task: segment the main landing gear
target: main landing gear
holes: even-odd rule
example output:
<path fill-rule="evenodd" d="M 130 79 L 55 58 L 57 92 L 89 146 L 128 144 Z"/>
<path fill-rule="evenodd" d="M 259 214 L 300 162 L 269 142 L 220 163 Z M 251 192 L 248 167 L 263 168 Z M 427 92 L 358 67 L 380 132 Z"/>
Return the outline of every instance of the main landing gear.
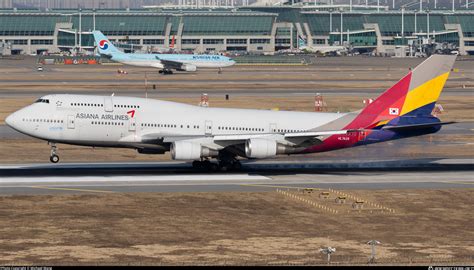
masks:
<path fill-rule="evenodd" d="M 168 75 L 173 74 L 173 71 L 169 69 L 162 69 L 164 70 L 159 70 L 159 74 Z"/>
<path fill-rule="evenodd" d="M 212 162 L 207 159 L 203 159 L 205 160 L 197 161 L 193 161 L 192 165 L 194 169 L 201 170 L 216 172 L 217 171 L 237 171 L 241 170 L 242 166 L 239 160 L 235 159 L 236 160 L 228 161 L 220 160 L 217 164 Z"/>
<path fill-rule="evenodd" d="M 57 154 L 57 147 L 55 143 L 48 143 L 51 145 L 51 149 L 50 160 L 52 163 L 58 163 L 59 161 L 59 156 Z"/>

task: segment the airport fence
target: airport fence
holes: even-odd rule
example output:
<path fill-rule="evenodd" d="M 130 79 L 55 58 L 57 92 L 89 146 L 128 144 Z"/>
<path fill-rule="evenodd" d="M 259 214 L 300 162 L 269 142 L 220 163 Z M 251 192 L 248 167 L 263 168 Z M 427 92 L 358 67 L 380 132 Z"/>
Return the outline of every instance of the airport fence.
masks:
<path fill-rule="evenodd" d="M 37 64 L 46 65 L 77 65 L 86 64 L 91 65 L 100 64 L 101 62 L 101 57 L 99 56 L 70 56 L 50 55 L 42 55 L 37 57 Z"/>

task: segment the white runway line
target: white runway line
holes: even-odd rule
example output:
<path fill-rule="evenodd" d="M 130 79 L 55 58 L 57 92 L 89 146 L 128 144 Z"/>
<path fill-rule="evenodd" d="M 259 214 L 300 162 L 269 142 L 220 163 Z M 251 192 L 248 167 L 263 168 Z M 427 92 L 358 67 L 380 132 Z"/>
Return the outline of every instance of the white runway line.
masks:
<path fill-rule="evenodd" d="M 474 165 L 474 158 L 472 159 L 442 159 L 431 163 L 442 164 L 454 164 L 461 163 L 465 164 Z"/>
<path fill-rule="evenodd" d="M 242 181 L 249 180 L 270 180 L 270 178 L 259 175 L 237 174 L 226 175 L 224 174 L 208 174 L 204 175 L 154 175 L 150 176 L 138 175 L 116 176 L 60 176 L 22 177 L 6 177 L 0 179 L 0 183 L 70 183 L 93 182 L 144 182 L 151 181 L 149 182 L 170 181 L 231 181 L 238 180 Z"/>

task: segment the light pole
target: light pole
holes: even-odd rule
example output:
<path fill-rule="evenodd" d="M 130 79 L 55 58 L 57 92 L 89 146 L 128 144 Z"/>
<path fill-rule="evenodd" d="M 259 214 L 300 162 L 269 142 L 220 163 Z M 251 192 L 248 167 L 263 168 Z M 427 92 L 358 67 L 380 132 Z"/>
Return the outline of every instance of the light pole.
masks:
<path fill-rule="evenodd" d="M 376 248 L 375 250 L 376 245 L 378 245 L 382 243 L 376 240 L 371 240 L 366 243 L 371 246 L 371 256 L 369 260 L 369 263 L 373 263 L 375 262 Z"/>
<path fill-rule="evenodd" d="M 94 7 L 93 12 L 93 29 L 95 32 L 96 28 L 96 10 Z"/>
<path fill-rule="evenodd" d="M 427 18 L 427 37 L 429 40 L 430 36 L 430 26 L 429 22 L 430 24 L 429 17 L 429 9 L 426 10 Z"/>
<path fill-rule="evenodd" d="M 80 7 L 79 12 L 79 52 L 82 52 L 82 10 Z"/>
<path fill-rule="evenodd" d="M 401 30 L 402 42 L 404 46 L 405 41 L 404 38 L 404 12 L 405 8 L 403 7 L 402 6 L 401 13 L 402 11 L 401 16 L 402 21 Z"/>
<path fill-rule="evenodd" d="M 329 11 L 329 22 L 330 26 L 329 24 L 330 34 L 332 31 L 332 14 L 333 12 L 332 7 Z"/>
<path fill-rule="evenodd" d="M 414 14 L 414 32 L 417 33 L 417 12 L 415 9 Z"/>
<path fill-rule="evenodd" d="M 341 8 L 340 13 L 340 44 L 342 47 L 343 43 L 343 11 Z"/>
<path fill-rule="evenodd" d="M 331 254 L 332 254 L 336 252 L 336 248 L 330 247 L 325 247 L 327 248 L 322 248 L 321 247 L 320 252 L 323 254 L 327 255 L 327 263 L 330 264 L 330 260 Z"/>

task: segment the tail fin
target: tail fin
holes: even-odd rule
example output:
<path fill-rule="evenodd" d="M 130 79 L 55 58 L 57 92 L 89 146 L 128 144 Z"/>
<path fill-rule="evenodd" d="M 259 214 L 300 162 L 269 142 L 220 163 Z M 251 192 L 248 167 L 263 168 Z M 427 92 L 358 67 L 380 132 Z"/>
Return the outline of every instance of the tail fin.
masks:
<path fill-rule="evenodd" d="M 93 31 L 93 35 L 100 54 L 111 55 L 114 53 L 123 53 L 115 47 L 101 31 Z"/>
<path fill-rule="evenodd" d="M 410 117 L 412 123 L 423 122 L 422 118 L 429 118 L 443 88 L 456 59 L 456 55 L 432 55 L 410 72 L 393 86 L 387 90 L 372 103 L 362 110 L 346 128 L 352 129 L 363 128 L 373 128 L 384 125 L 388 123 L 395 124 L 402 118 L 406 119 Z M 413 121 L 414 117 L 419 119 L 420 121 Z"/>

